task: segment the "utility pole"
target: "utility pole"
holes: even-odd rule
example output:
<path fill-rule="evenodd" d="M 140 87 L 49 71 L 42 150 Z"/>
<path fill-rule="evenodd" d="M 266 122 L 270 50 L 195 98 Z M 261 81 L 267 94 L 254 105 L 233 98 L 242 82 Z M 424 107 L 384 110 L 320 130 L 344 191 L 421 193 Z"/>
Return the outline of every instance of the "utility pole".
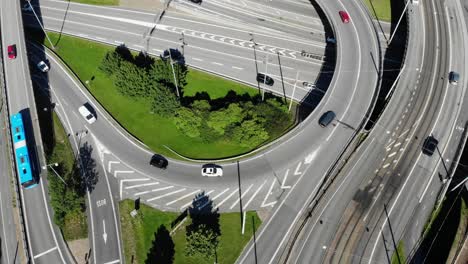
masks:
<path fill-rule="evenodd" d="M 291 109 L 293 100 L 295 92 L 297 86 L 297 82 L 299 74 L 299 71 L 297 71 L 296 77 L 295 79 L 293 91 L 290 99 L 290 102 L 288 110 L 289 112 Z"/>
<path fill-rule="evenodd" d="M 285 90 L 284 81 L 283 77 L 281 64 L 280 59 L 280 54 L 277 50 L 278 62 L 280 71 L 282 86 L 284 97 L 284 102 L 286 105 L 287 101 Z"/>
<path fill-rule="evenodd" d="M 53 50 L 55 50 L 55 47 L 51 41 L 38 17 L 30 1 L 31 0 L 27 0 L 27 2 L 33 13 L 40 26 L 44 33 Z"/>
<path fill-rule="evenodd" d="M 240 168 L 239 161 L 237 161 L 237 168 L 238 176 L 239 196 L 240 214 L 241 230 L 242 228 L 244 223 L 243 214 L 242 197 L 241 185 L 240 172 Z"/>
<path fill-rule="evenodd" d="M 249 34 L 251 37 L 250 41 L 253 43 L 254 58 L 256 71 L 256 76 L 258 76 L 258 67 L 256 53 L 256 47 L 257 43 L 254 41 L 254 37 L 252 33 L 249 33 Z M 258 81 L 257 79 L 257 84 L 259 92 L 260 93 L 261 91 L 260 86 Z"/>
<path fill-rule="evenodd" d="M 389 45 L 394 36 L 397 31 L 399 25 L 402 19 L 411 0 L 407 0 L 406 4 L 402 13 L 398 21 L 393 33 L 392 34 L 390 38 L 387 42 L 387 45 Z"/>
<path fill-rule="evenodd" d="M 185 44 L 186 46 L 187 44 L 185 41 L 185 37 L 183 32 L 181 32 L 181 36 L 183 37 L 179 38 L 180 41 L 182 41 L 182 46 L 181 44 L 182 51 L 182 55 L 185 56 L 184 51 Z"/>
<path fill-rule="evenodd" d="M 169 54 L 170 62 L 173 74 L 174 82 L 174 84 L 176 88 L 176 93 L 178 98 L 180 98 L 180 95 L 178 86 L 176 77 L 175 72 L 173 65 L 171 51 L 170 47 L 169 50 L 168 48 Z"/>
<path fill-rule="evenodd" d="M 264 86 L 262 88 L 262 101 L 264 101 L 265 88 L 264 88 L 266 84 L 266 78 L 268 66 L 268 54 L 269 56 L 268 52 L 265 59 L 265 74 L 264 83 L 263 81 Z"/>

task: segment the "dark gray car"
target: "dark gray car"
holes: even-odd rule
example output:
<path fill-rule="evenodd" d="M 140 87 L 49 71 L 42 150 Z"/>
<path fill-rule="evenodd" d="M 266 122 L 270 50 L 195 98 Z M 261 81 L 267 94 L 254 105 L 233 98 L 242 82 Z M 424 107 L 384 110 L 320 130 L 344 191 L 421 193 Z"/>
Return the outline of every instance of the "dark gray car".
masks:
<path fill-rule="evenodd" d="M 458 73 L 453 71 L 452 70 L 449 74 L 449 82 L 452 84 L 456 85 L 458 82 L 460 77 Z"/>
<path fill-rule="evenodd" d="M 335 119 L 336 115 L 333 111 L 327 111 L 321 116 L 318 122 L 321 127 L 325 127 L 327 126 Z"/>

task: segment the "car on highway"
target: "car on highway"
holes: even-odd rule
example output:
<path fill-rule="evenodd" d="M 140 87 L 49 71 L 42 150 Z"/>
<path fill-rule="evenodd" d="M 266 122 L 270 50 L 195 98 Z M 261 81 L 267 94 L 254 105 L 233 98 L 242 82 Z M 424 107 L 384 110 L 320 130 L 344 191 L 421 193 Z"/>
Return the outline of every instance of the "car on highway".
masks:
<path fill-rule="evenodd" d="M 326 38 L 326 42 L 332 44 L 336 44 L 336 39 L 333 37 L 327 36 Z"/>
<path fill-rule="evenodd" d="M 79 112 L 88 123 L 91 124 L 95 122 L 96 120 L 95 116 L 93 115 L 85 105 L 83 105 L 78 108 Z"/>
<path fill-rule="evenodd" d="M 422 149 L 423 154 L 430 156 L 432 156 L 437 147 L 438 143 L 438 140 L 436 139 L 431 135 L 426 138 L 423 144 Z"/>
<path fill-rule="evenodd" d="M 318 122 L 321 127 L 325 127 L 327 126 L 335 119 L 336 115 L 333 111 L 327 111 L 320 117 Z"/>
<path fill-rule="evenodd" d="M 34 11 L 32 9 L 32 5 L 31 5 L 28 3 L 27 3 L 23 5 L 22 10 L 26 12 L 30 12 Z"/>
<path fill-rule="evenodd" d="M 316 88 L 316 85 L 313 83 L 307 82 L 305 81 L 302 83 L 304 88 L 308 88 L 311 89 Z"/>
<path fill-rule="evenodd" d="M 11 44 L 13 45 L 9 45 L 7 48 L 8 55 L 9 59 L 15 59 L 17 55 L 16 46 L 15 44 Z"/>
<path fill-rule="evenodd" d="M 350 18 L 347 12 L 345 11 L 339 11 L 339 14 L 343 23 L 349 23 L 350 19 Z"/>
<path fill-rule="evenodd" d="M 223 169 L 221 166 L 214 164 L 206 164 L 202 166 L 201 175 L 207 177 L 219 177 L 223 176 Z"/>
<path fill-rule="evenodd" d="M 452 84 L 457 85 L 460 78 L 459 73 L 452 71 L 449 74 L 449 80 L 450 84 Z"/>
<path fill-rule="evenodd" d="M 40 61 L 37 65 L 37 67 L 41 72 L 45 72 L 44 73 L 49 71 L 49 67 L 48 66 L 44 61 Z"/>
<path fill-rule="evenodd" d="M 166 169 L 168 164 L 168 160 L 161 155 L 159 154 L 155 154 L 151 157 L 150 164 L 151 165 L 158 168 L 162 169 Z"/>
<path fill-rule="evenodd" d="M 274 84 L 274 80 L 270 77 L 269 76 L 262 73 L 258 73 L 256 78 L 257 82 L 266 84 L 267 85 L 272 86 Z"/>

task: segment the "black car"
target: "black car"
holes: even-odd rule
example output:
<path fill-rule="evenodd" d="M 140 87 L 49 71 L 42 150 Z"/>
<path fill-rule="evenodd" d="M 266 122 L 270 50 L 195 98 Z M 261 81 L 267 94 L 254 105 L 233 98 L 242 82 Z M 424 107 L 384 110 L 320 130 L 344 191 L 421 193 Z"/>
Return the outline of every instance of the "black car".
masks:
<path fill-rule="evenodd" d="M 260 73 L 258 73 L 256 78 L 257 82 L 266 84 L 267 85 L 272 86 L 274 84 L 274 80 L 270 77 L 264 74 Z"/>
<path fill-rule="evenodd" d="M 336 115 L 333 111 L 327 111 L 320 117 L 318 122 L 321 127 L 325 127 L 327 126 L 335 119 Z"/>
<path fill-rule="evenodd" d="M 188 0 L 190 1 L 197 4 L 201 4 L 202 0 Z"/>
<path fill-rule="evenodd" d="M 168 161 L 162 156 L 158 154 L 154 154 L 151 159 L 150 161 L 150 165 L 151 165 L 158 168 L 165 169 L 166 169 L 167 165 L 168 165 Z"/>
<path fill-rule="evenodd" d="M 423 144 L 422 149 L 423 154 L 430 156 L 432 156 L 437 147 L 438 143 L 438 140 L 436 139 L 431 135 L 426 138 Z"/>
<path fill-rule="evenodd" d="M 458 82 L 460 78 L 460 76 L 457 72 L 451 71 L 449 74 L 449 82 L 452 84 L 457 85 Z"/>

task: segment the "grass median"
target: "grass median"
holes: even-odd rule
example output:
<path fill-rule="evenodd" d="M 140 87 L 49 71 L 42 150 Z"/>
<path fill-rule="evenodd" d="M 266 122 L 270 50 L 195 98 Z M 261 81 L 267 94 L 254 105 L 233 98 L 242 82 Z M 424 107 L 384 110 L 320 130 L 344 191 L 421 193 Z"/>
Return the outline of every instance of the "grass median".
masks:
<path fill-rule="evenodd" d="M 391 0 L 366 0 L 364 1 L 373 17 L 379 19 L 377 20 L 389 22 L 391 21 Z"/>
<path fill-rule="evenodd" d="M 131 217 L 130 213 L 134 208 L 134 201 L 130 200 L 125 200 L 120 203 L 121 226 L 125 258 L 127 263 L 154 263 L 147 260 L 147 255 L 151 250 L 158 251 L 172 252 L 173 258 L 175 264 L 190 264 L 213 263 L 215 259 L 208 259 L 197 256 L 193 257 L 189 257 L 185 255 L 186 238 L 185 227 L 189 224 L 190 219 L 183 223 L 171 236 L 164 239 L 156 239 L 164 243 L 156 244 L 157 248 L 155 250 L 153 241 L 157 238 L 161 237 L 159 230 L 162 224 L 167 230 L 171 230 L 171 223 L 180 215 L 177 213 L 167 212 L 163 212 L 142 204 L 136 217 Z M 252 236 L 255 227 L 255 231 L 262 223 L 255 212 L 248 212 L 246 218 L 247 220 L 243 236 L 241 233 L 240 218 L 239 213 L 225 213 L 220 215 L 220 224 L 221 234 L 217 250 L 217 263 L 234 263 Z M 167 249 L 168 244 L 172 247 Z"/>
<path fill-rule="evenodd" d="M 151 104 L 150 100 L 140 99 L 133 99 L 124 96 L 118 92 L 111 77 L 107 76 L 97 68 L 108 51 L 113 51 L 114 47 L 83 39 L 49 32 L 49 36 L 56 47 L 55 51 L 68 65 L 87 87 L 90 92 L 109 113 L 130 133 L 156 152 L 175 158 L 179 157 L 170 150 L 172 150 L 184 156 L 196 159 L 215 159 L 236 156 L 250 151 L 259 146 L 243 146 L 225 139 L 211 141 L 207 141 L 200 138 L 190 138 L 177 129 L 172 121 L 150 112 Z M 188 84 L 184 87 L 184 94 L 188 96 L 193 95 L 198 92 L 207 92 L 212 100 L 225 96 L 230 89 L 239 94 L 246 94 L 255 95 L 259 91 L 248 86 L 194 69 L 190 69 L 186 79 Z M 268 140 L 274 140 L 285 132 L 283 128 L 273 127 Z M 42 38 L 37 33 L 27 33 L 36 40 Z M 290 123 L 286 124 L 287 128 L 292 127 L 294 118 L 291 113 Z M 46 41 L 42 40 L 46 46 L 50 44 Z"/>

